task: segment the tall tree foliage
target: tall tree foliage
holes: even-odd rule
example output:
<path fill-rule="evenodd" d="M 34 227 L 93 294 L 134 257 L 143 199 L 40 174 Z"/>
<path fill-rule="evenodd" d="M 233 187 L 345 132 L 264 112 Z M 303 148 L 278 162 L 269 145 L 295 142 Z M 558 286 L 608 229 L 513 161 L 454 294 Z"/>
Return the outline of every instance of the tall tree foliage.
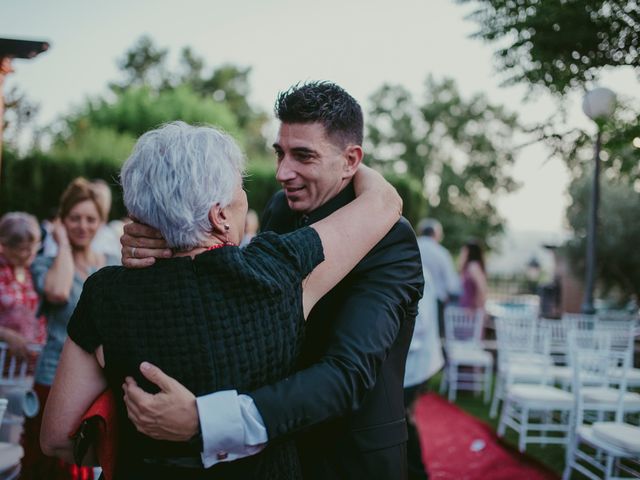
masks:
<path fill-rule="evenodd" d="M 151 38 L 147 36 L 143 36 L 138 39 L 135 45 L 126 52 L 122 58 L 118 61 L 118 65 L 125 77 L 121 82 L 115 82 L 111 84 L 113 90 L 125 90 L 134 86 L 148 86 L 157 89 L 170 86 L 170 75 L 166 67 L 166 62 L 168 54 L 167 49 L 157 47 L 153 42 Z"/>
<path fill-rule="evenodd" d="M 180 52 L 179 68 L 171 69 L 168 64 L 168 50 L 157 47 L 149 37 L 141 37 L 119 62 L 123 78 L 110 84 L 112 94 L 87 100 L 79 109 L 64 118 L 54 143 L 54 153 L 88 161 L 95 157 L 109 157 L 112 161 L 121 163 L 138 136 L 162 123 L 178 119 L 192 123 L 206 123 L 218 126 L 232 134 L 244 148 L 251 158 L 265 159 L 268 155 L 262 129 L 267 120 L 266 114 L 248 102 L 250 69 L 229 65 L 223 65 L 206 75 L 204 60 L 187 47 Z M 115 146 L 109 150 L 109 143 Z"/>
<path fill-rule="evenodd" d="M 636 145 L 640 136 L 640 119 L 638 115 L 640 105 L 636 99 L 625 99 L 620 101 L 614 114 L 602 125 L 602 149 L 601 154 L 603 174 L 610 181 L 616 181 L 632 185 L 640 176 L 640 149 Z M 552 154 L 564 159 L 567 164 L 572 178 L 576 179 L 590 174 L 593 168 L 594 142 L 593 135 L 581 129 L 573 129 L 559 133 L 555 132 L 552 125 L 544 125 L 540 127 L 539 139 L 544 141 L 552 148 Z"/>
<path fill-rule="evenodd" d="M 5 148 L 10 148 L 17 149 L 20 136 L 24 128 L 33 122 L 39 111 L 39 106 L 35 103 L 28 99 L 24 92 L 14 86 L 5 93 L 4 104 L 4 108 L 3 143 Z"/>
<path fill-rule="evenodd" d="M 272 155 L 267 149 L 262 130 L 268 118 L 264 112 L 250 103 L 250 68 L 226 64 L 213 69 L 206 68 L 204 60 L 189 48 L 184 48 L 179 55 L 179 66 L 172 68 L 169 63 L 169 50 L 157 46 L 147 37 L 142 37 L 123 56 L 119 63 L 122 76 L 110 84 L 109 94 L 88 99 L 78 108 L 61 118 L 50 130 L 54 132 L 51 147 L 43 152 L 34 150 L 21 157 L 14 151 L 6 152 L 0 184 L 0 212 L 16 209 L 25 209 L 41 215 L 57 203 L 60 194 L 73 177 L 79 175 L 104 178 L 113 185 L 114 203 L 112 215 L 120 216 L 125 213 L 116 184 L 122 162 L 128 157 L 137 138 L 143 133 L 167 121 L 182 120 L 191 123 L 215 124 L 234 136 L 252 161 L 249 171 L 254 171 L 254 185 L 260 185 L 260 189 L 274 182 L 272 178 L 264 179 L 264 164 L 272 165 Z M 34 108 L 25 100 L 16 96 L 16 104 L 7 116 L 15 130 L 18 121 L 23 121 Z M 252 199 L 262 195 L 257 187 L 250 195 Z M 254 209 L 263 207 L 253 203 Z"/>
<path fill-rule="evenodd" d="M 628 66 L 637 70 L 640 66 L 640 4 L 634 0 L 457 0 L 462 3 L 474 3 L 478 8 L 469 16 L 480 25 L 476 36 L 499 45 L 496 55 L 498 69 L 504 72 L 508 83 L 524 82 L 545 87 L 555 93 L 563 93 L 597 79 L 603 67 L 617 67 Z"/>
<path fill-rule="evenodd" d="M 445 242 L 450 248 L 458 249 L 470 235 L 488 241 L 503 230 L 503 220 L 496 211 L 495 201 L 498 194 L 512 191 L 517 187 L 508 170 L 514 160 L 513 136 L 518 130 L 518 118 L 501 107 L 490 103 L 484 95 L 478 94 L 467 100 L 461 96 L 453 80 L 447 79 L 439 82 L 430 77 L 426 80 L 423 101 L 418 101 L 402 86 L 384 85 L 371 96 L 371 108 L 368 115 L 368 139 L 371 162 L 389 172 L 406 173 L 421 182 L 428 204 L 428 215 L 440 219 L 447 234 Z"/>
<path fill-rule="evenodd" d="M 480 25 L 475 36 L 496 44 L 497 68 L 506 75 L 507 83 L 521 82 L 533 87 L 539 86 L 558 96 L 562 105 L 562 94 L 591 87 L 603 71 L 615 68 L 628 68 L 640 75 L 640 3 L 636 0 L 456 0 L 461 3 L 472 3 L 477 7 L 469 17 Z M 604 126 L 602 141 L 603 190 L 599 216 L 601 224 L 598 234 L 598 281 L 608 291 L 616 290 L 624 295 L 638 294 L 640 259 L 635 253 L 640 240 L 635 218 L 640 210 L 640 150 L 637 146 L 640 139 L 640 106 L 637 99 L 622 98 L 614 115 Z M 561 130 L 553 120 L 530 128 L 552 148 L 552 153 L 566 160 L 572 176 L 569 193 L 573 201 L 566 214 L 574 236 L 567 246 L 574 267 L 580 272 L 583 268 L 590 182 L 584 180 L 593 170 L 593 137 L 580 129 Z"/>
<path fill-rule="evenodd" d="M 523 83 L 558 95 L 560 114 L 540 124 L 528 127 L 537 140 L 546 142 L 551 148 L 551 153 L 565 159 L 575 177 L 583 175 L 590 162 L 583 161 L 593 157 L 590 152 L 593 141 L 587 132 L 579 129 L 564 130 L 563 94 L 591 87 L 605 69 L 630 68 L 640 75 L 640 4 L 635 0 L 456 0 L 460 3 L 472 3 L 476 8 L 468 17 L 480 26 L 475 36 L 496 45 L 497 69 L 505 74 L 507 83 Z M 639 133 L 640 106 L 636 99 L 623 98 L 619 103 L 616 115 L 609 121 L 612 127 L 604 137 L 605 157 L 616 158 L 607 167 L 609 176 L 617 173 L 620 181 L 628 181 L 637 175 L 640 150 L 632 147 L 632 141 Z"/>
<path fill-rule="evenodd" d="M 627 184 L 619 182 L 612 182 L 604 177 L 601 186 L 600 215 L 600 233 L 597 245 L 597 276 L 604 291 L 623 302 L 634 296 L 636 300 L 640 298 L 640 250 L 640 222 L 638 222 L 638 214 L 640 207 L 640 191 Z M 574 180 L 570 187 L 572 203 L 568 209 L 567 217 L 575 236 L 566 244 L 566 249 L 579 274 L 583 273 L 585 266 L 584 262 L 585 256 L 587 224 L 591 183 L 591 178 L 585 177 Z"/>

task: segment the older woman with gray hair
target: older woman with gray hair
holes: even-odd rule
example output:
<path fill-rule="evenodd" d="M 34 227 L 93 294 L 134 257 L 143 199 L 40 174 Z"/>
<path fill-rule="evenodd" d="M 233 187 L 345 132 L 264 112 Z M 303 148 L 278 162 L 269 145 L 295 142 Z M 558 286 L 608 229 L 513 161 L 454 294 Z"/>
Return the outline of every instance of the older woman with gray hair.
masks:
<path fill-rule="evenodd" d="M 121 172 L 125 204 L 134 219 L 158 229 L 174 252 L 173 258 L 161 259 L 146 269 L 105 268 L 89 278 L 68 328 L 69 335 L 45 413 L 41 442 L 46 453 L 71 459 L 69 433 L 93 400 L 107 387 L 116 393 L 120 432 L 114 479 L 165 478 L 195 479 L 214 478 L 300 478 L 298 458 L 293 441 L 272 444 L 254 456 L 205 468 L 201 454 L 201 442 L 197 437 L 188 442 L 160 442 L 137 432 L 127 417 L 121 384 L 130 375 L 147 391 L 158 391 L 140 374 L 140 362 L 148 359 L 188 388 L 195 404 L 195 397 L 216 390 L 248 391 L 292 374 L 300 350 L 305 318 L 315 303 L 356 265 L 399 219 L 402 202 L 393 188 L 378 174 L 356 163 L 347 167 L 344 174 L 353 175 L 357 199 L 325 219 L 289 234 L 262 233 L 243 249 L 237 246 L 242 239 L 248 202 L 242 186 L 244 158 L 232 138 L 213 128 L 175 122 L 142 135 Z"/>
<path fill-rule="evenodd" d="M 30 266 L 34 260 L 40 244 L 41 235 L 39 226 L 35 217 L 29 214 L 21 212 L 10 212 L 0 217 L 0 340 L 7 342 L 11 351 L 20 356 L 27 356 L 29 343 L 42 343 L 44 339 L 44 318 L 37 315 L 39 300 L 30 271 Z"/>

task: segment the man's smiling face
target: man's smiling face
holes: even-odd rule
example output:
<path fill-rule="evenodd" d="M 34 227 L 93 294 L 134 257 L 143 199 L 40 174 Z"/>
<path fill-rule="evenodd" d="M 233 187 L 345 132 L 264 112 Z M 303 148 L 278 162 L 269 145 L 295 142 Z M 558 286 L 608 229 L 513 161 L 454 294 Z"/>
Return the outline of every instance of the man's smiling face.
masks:
<path fill-rule="evenodd" d="M 276 141 L 273 146 L 277 157 L 277 167 L 276 178 L 283 187 L 290 208 L 296 212 L 305 213 L 310 213 L 338 194 L 349 181 L 351 177 L 346 171 L 348 163 L 344 150 L 330 140 L 322 123 L 282 123 L 280 127 Z"/>

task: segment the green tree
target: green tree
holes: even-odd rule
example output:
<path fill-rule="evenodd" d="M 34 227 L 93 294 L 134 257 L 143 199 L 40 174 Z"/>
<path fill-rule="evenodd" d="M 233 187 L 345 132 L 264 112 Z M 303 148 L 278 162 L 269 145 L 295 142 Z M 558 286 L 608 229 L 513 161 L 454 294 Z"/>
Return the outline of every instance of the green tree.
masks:
<path fill-rule="evenodd" d="M 534 141 L 542 141 L 551 147 L 551 154 L 565 159 L 575 176 L 582 176 L 593 140 L 585 131 L 577 129 L 562 131 L 560 126 L 566 122 L 564 94 L 574 90 L 582 90 L 592 85 L 603 71 L 615 68 L 630 68 L 640 75 L 640 4 L 635 0 L 456 0 L 460 3 L 472 3 L 476 9 L 468 16 L 480 26 L 475 36 L 496 45 L 497 68 L 506 75 L 507 83 L 522 83 L 543 88 L 559 97 L 559 111 L 549 119 L 528 129 L 535 137 Z M 635 99 L 620 99 L 615 117 L 608 122 L 613 126 L 604 138 L 605 156 L 616 157 L 608 166 L 608 176 L 618 172 L 620 180 L 626 181 L 637 176 L 639 151 L 631 146 L 631 140 L 639 135 L 640 106 Z"/>
<path fill-rule="evenodd" d="M 473 3 L 477 8 L 468 17 L 478 23 L 479 29 L 475 36 L 498 45 L 496 56 L 498 69 L 506 74 L 506 82 L 510 84 L 524 81 L 532 85 L 540 85 L 555 93 L 564 93 L 573 88 L 585 85 L 597 79 L 603 68 L 629 66 L 637 71 L 640 66 L 640 5 L 634 0 L 457 0 L 461 3 Z"/>
<path fill-rule="evenodd" d="M 268 158 L 271 166 L 272 156 L 267 150 L 262 131 L 267 116 L 248 102 L 250 69 L 226 64 L 207 73 L 204 60 L 188 48 L 182 49 L 179 68 L 173 69 L 168 66 L 168 50 L 156 46 L 149 37 L 141 37 L 119 62 L 123 77 L 111 84 L 111 94 L 86 100 L 83 105 L 63 117 L 50 128 L 52 135 L 51 147 L 42 152 L 34 149 L 23 156 L 9 150 L 3 163 L 3 175 L 0 179 L 0 210 L 5 211 L 9 208 L 23 208 L 41 215 L 58 202 L 59 196 L 71 179 L 79 175 L 91 178 L 103 178 L 113 185 L 114 203 L 112 215 L 119 216 L 124 213 L 117 183 L 120 167 L 129 154 L 137 138 L 145 132 L 163 123 L 175 120 L 216 125 L 231 134 L 254 162 Z M 9 115 L 10 119 L 27 111 L 28 102 L 21 100 L 22 110 L 17 109 Z"/>
<path fill-rule="evenodd" d="M 249 81 L 250 69 L 225 64 L 205 75 L 205 61 L 189 47 L 183 48 L 180 55 L 180 66 L 172 74 L 167 62 L 168 50 L 157 47 L 149 37 L 143 36 L 125 54 L 119 63 L 124 78 L 111 84 L 112 95 L 88 100 L 78 109 L 62 119 L 55 138 L 53 152 L 56 156 L 83 161 L 100 159 L 121 164 L 127 156 L 136 138 L 145 132 L 165 122 L 179 119 L 189 123 L 204 123 L 216 125 L 233 135 L 243 147 L 249 157 L 255 160 L 271 159 L 262 131 L 267 119 L 266 114 L 249 103 L 250 86 Z"/>
<path fill-rule="evenodd" d="M 116 82 L 111 84 L 112 89 L 116 91 L 125 90 L 130 87 L 141 86 L 146 86 L 151 87 L 157 90 L 169 86 L 171 82 L 170 75 L 167 70 L 166 61 L 168 53 L 167 49 L 157 47 L 149 36 L 146 35 L 139 38 L 134 46 L 128 50 L 118 62 L 118 66 L 126 77 L 120 82 Z"/>
<path fill-rule="evenodd" d="M 470 235 L 487 241 L 503 231 L 503 220 L 496 211 L 495 202 L 497 195 L 512 191 L 517 187 L 508 170 L 514 160 L 513 136 L 519 129 L 516 116 L 506 111 L 503 107 L 491 104 L 484 95 L 478 94 L 467 100 L 461 96 L 454 81 L 449 78 L 439 82 L 429 77 L 425 84 L 425 94 L 422 102 L 416 102 L 408 91 L 400 86 L 384 85 L 371 96 L 371 108 L 368 115 L 368 149 L 371 153 L 370 162 L 387 172 L 404 173 L 413 178 L 423 187 L 429 216 L 439 219 L 447 233 L 445 241 L 449 249 L 458 249 Z"/>
<path fill-rule="evenodd" d="M 143 133 L 168 121 L 179 119 L 189 123 L 206 123 L 215 125 L 234 135 L 241 145 L 245 142 L 234 116 L 227 106 L 212 99 L 204 99 L 185 86 L 159 92 L 154 92 L 146 86 L 126 88 L 117 95 L 115 101 L 100 99 L 89 101 L 75 114 L 65 119 L 65 126 L 54 142 L 53 154 L 62 158 L 69 157 L 76 159 L 90 161 L 97 158 L 113 162 L 119 165 L 127 158 L 136 139 Z"/>
<path fill-rule="evenodd" d="M 573 90 L 590 88 L 603 72 L 615 68 L 629 68 L 640 74 L 640 4 L 634 0 L 456 0 L 461 3 L 474 3 L 475 11 L 468 17 L 478 23 L 479 29 L 474 35 L 496 45 L 497 69 L 506 75 L 506 84 L 520 83 L 545 89 L 558 97 L 560 121 L 552 117 L 542 124 L 530 126 L 529 131 L 535 134 L 535 141 L 542 141 L 551 147 L 551 155 L 565 159 L 573 178 L 569 191 L 573 205 L 567 210 L 567 218 L 573 231 L 573 238 L 567 245 L 573 268 L 580 272 L 584 269 L 585 234 L 590 183 L 582 180 L 593 171 L 593 136 L 580 129 L 560 130 L 565 118 L 563 95 Z M 637 294 L 638 277 L 633 272 L 640 272 L 640 258 L 636 255 L 638 235 L 634 218 L 640 210 L 638 194 L 640 190 L 640 149 L 636 146 L 640 135 L 640 106 L 637 99 L 624 98 L 619 101 L 617 110 L 603 127 L 601 160 L 604 186 L 600 210 L 601 225 L 598 248 L 598 278 L 606 293 L 616 290 L 624 295 Z"/>
<path fill-rule="evenodd" d="M 634 295 L 636 299 L 640 298 L 640 248 L 640 224 L 637 220 L 640 209 L 640 188 L 635 189 L 627 184 L 604 180 L 601 185 L 601 192 L 597 252 L 597 279 L 605 294 L 610 293 L 621 301 L 625 301 Z M 567 243 L 566 248 L 570 258 L 578 273 L 583 274 L 585 267 L 585 257 L 587 224 L 591 183 L 591 178 L 585 177 L 573 181 L 570 187 L 572 203 L 568 209 L 567 217 L 574 234 L 573 238 Z"/>
<path fill-rule="evenodd" d="M 16 149 L 18 146 L 18 141 L 23 129 L 33 122 L 39 111 L 39 106 L 27 98 L 26 94 L 14 86 L 5 94 L 4 103 L 4 109 L 3 142 L 5 147 Z"/>
<path fill-rule="evenodd" d="M 235 116 L 238 127 L 243 133 L 245 150 L 253 158 L 262 159 L 266 158 L 266 140 L 261 132 L 268 119 L 267 114 L 249 102 L 251 68 L 228 64 L 223 64 L 208 73 L 204 59 L 189 47 L 185 47 L 180 51 L 179 68 L 172 72 L 167 64 L 168 50 L 157 47 L 149 37 L 143 36 L 126 53 L 118 64 L 125 76 L 124 81 L 111 84 L 115 92 L 121 92 L 131 88 L 143 86 L 156 94 L 177 89 L 189 89 L 207 102 L 214 101 L 228 108 Z"/>

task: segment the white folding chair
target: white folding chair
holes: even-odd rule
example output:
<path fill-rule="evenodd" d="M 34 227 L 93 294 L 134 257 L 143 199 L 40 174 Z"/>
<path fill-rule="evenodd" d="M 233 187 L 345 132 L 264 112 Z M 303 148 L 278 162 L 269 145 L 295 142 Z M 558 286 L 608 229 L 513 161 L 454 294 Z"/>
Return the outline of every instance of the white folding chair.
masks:
<path fill-rule="evenodd" d="M 632 313 L 627 311 L 615 310 L 608 310 L 606 311 L 598 312 L 598 317 L 599 321 L 604 322 L 632 322 L 637 323 L 640 319 L 637 313 Z"/>
<path fill-rule="evenodd" d="M 562 316 L 562 322 L 564 322 L 566 326 L 566 331 L 573 330 L 594 330 L 598 321 L 598 317 L 595 315 L 576 313 L 564 313 Z"/>
<path fill-rule="evenodd" d="M 556 319 L 543 319 L 539 319 L 539 327 L 548 329 L 550 333 L 550 352 L 553 362 L 549 372 L 554 384 L 558 385 L 565 390 L 569 390 L 572 378 L 572 372 L 569 363 L 567 333 L 567 323 Z"/>
<path fill-rule="evenodd" d="M 589 403 L 588 391 L 592 386 L 594 379 L 600 378 L 602 382 L 608 382 L 611 370 L 616 367 L 624 370 L 629 367 L 629 356 L 624 352 L 608 349 L 580 349 L 572 345 L 572 359 L 574 370 L 574 388 L 576 396 L 576 427 L 567 450 L 567 460 L 562 480 L 569 480 L 572 470 L 576 470 L 588 478 L 594 480 L 604 479 L 609 480 L 627 478 L 640 478 L 640 427 L 624 423 L 625 405 L 629 394 L 626 390 L 625 375 L 623 375 L 619 388 L 615 389 L 616 397 L 613 402 L 615 417 L 613 421 L 598 421 L 589 425 L 587 411 L 595 407 Z M 630 476 L 621 477 L 623 473 Z"/>
<path fill-rule="evenodd" d="M 450 306 L 445 309 L 445 343 L 446 363 L 440 386 L 441 395 L 448 389 L 448 401 L 455 401 L 457 390 L 468 390 L 476 392 L 484 392 L 484 401 L 488 403 L 491 389 L 491 381 L 493 370 L 493 358 L 491 354 L 484 350 L 482 342 L 483 312 Z"/>
<path fill-rule="evenodd" d="M 23 456 L 24 452 L 21 446 L 17 444 L 6 442 L 0 442 L 0 477 L 4 480 L 12 480 L 18 477 L 20 470 L 20 463 Z M 5 398 L 0 398 L 0 424 L 1 424 L 8 405 L 8 400 Z"/>
<path fill-rule="evenodd" d="M 28 346 L 28 354 L 26 358 L 20 358 L 10 354 L 7 343 L 0 342 L 0 397 L 6 398 L 6 407 L 0 428 L 0 479 L 5 480 L 17 478 L 20 472 L 20 462 L 24 453 L 22 448 L 19 444 L 24 422 L 25 414 L 32 416 L 38 413 L 39 407 L 37 397 L 32 388 L 36 363 L 42 347 L 34 344 Z"/>
<path fill-rule="evenodd" d="M 502 438 L 509 427 L 518 433 L 518 447 L 521 452 L 526 451 L 526 445 L 530 443 L 547 444 L 567 444 L 573 416 L 573 394 L 550 385 L 549 369 L 551 365 L 550 348 L 550 334 L 549 329 L 515 323 L 504 319 L 498 319 L 496 326 L 499 354 L 503 356 L 510 367 L 505 369 L 504 392 L 505 397 L 497 432 Z M 527 379 L 527 384 L 515 379 L 516 365 L 532 369 L 537 374 Z"/>
<path fill-rule="evenodd" d="M 507 374 L 512 382 L 525 383 L 536 383 L 541 373 L 541 357 L 534 352 L 534 338 L 537 327 L 537 319 L 529 316 L 511 316 L 495 318 L 495 326 L 497 342 L 497 371 L 490 413 L 491 418 L 496 418 L 500 404 L 504 399 Z M 550 362 L 550 358 L 546 357 L 543 362 Z"/>
<path fill-rule="evenodd" d="M 579 420 L 591 419 L 602 420 L 615 413 L 620 393 L 620 384 L 625 381 L 625 391 L 622 397 L 622 407 L 625 414 L 636 414 L 640 412 L 640 394 L 626 391 L 626 381 L 631 358 L 628 348 L 616 348 L 621 345 L 612 338 L 611 331 L 597 329 L 591 332 L 579 331 L 571 331 L 568 335 L 571 364 L 573 371 L 572 389 L 578 403 Z M 599 363 L 595 360 L 601 359 L 604 354 L 606 358 Z"/>
<path fill-rule="evenodd" d="M 0 396 L 8 399 L 7 411 L 0 432 L 0 441 L 8 441 L 12 443 L 19 443 L 25 415 L 32 416 L 36 415 L 39 409 L 38 398 L 32 389 L 36 364 L 43 345 L 32 344 L 28 345 L 28 355 L 23 359 L 10 354 L 8 345 L 0 341 Z"/>
<path fill-rule="evenodd" d="M 555 365 L 568 365 L 567 350 L 567 324 L 559 320 L 543 318 L 539 320 L 539 326 L 549 329 L 550 339 L 550 353 Z"/>
<path fill-rule="evenodd" d="M 626 384 L 628 389 L 635 389 L 640 387 L 640 369 L 633 368 L 634 362 L 634 348 L 635 336 L 637 332 L 637 325 L 634 319 L 629 316 L 626 320 L 620 319 L 623 317 L 616 317 L 616 320 L 599 320 L 596 326 L 596 331 L 598 335 L 607 334 L 611 340 L 611 348 L 618 351 L 624 351 L 628 353 L 630 357 L 629 367 L 624 371 L 626 376 Z M 621 368 L 614 368 L 611 373 L 613 381 L 619 383 L 621 379 L 623 372 Z"/>

